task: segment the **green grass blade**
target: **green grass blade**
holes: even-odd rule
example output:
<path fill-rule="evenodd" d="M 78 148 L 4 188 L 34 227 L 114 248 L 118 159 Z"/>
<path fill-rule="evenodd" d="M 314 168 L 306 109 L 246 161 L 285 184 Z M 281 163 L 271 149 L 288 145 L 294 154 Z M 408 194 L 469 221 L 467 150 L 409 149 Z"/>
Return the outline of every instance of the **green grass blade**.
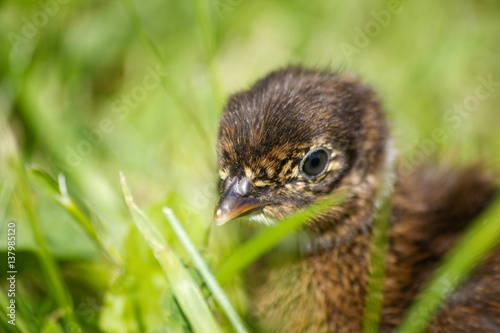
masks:
<path fill-rule="evenodd" d="M 461 240 L 454 246 L 449 255 L 438 268 L 415 302 L 411 307 L 397 331 L 403 333 L 412 333 L 423 332 L 435 313 L 438 311 L 443 302 L 450 296 L 487 254 L 491 252 L 499 243 L 500 239 L 500 199 L 497 199 L 488 210 L 477 219 L 466 232 Z"/>
<path fill-rule="evenodd" d="M 34 212 L 33 203 L 28 183 L 27 176 L 19 158 L 13 158 L 12 163 L 14 169 L 16 170 L 22 204 L 27 215 L 34 237 L 38 247 L 38 255 L 41 262 L 40 265 L 44 273 L 48 285 L 52 296 L 63 314 L 63 321 L 68 328 L 82 331 L 75 315 L 71 297 L 55 259 L 54 258 L 48 247 L 37 217 Z"/>
<path fill-rule="evenodd" d="M 123 174 L 121 172 L 120 176 L 123 196 L 128 209 L 134 223 L 149 245 L 161 266 L 170 285 L 173 293 L 183 312 L 195 332 L 222 332 L 220 327 L 210 310 L 200 290 L 196 284 L 193 278 L 188 271 L 183 265 L 154 225 L 134 201 Z"/>
<path fill-rule="evenodd" d="M 87 215 L 79 207 L 74 199 L 69 194 L 66 187 L 66 183 L 64 175 L 60 174 L 57 181 L 54 178 L 41 168 L 35 166 L 31 166 L 26 168 L 28 174 L 33 182 L 68 213 L 73 218 L 96 245 L 103 250 L 107 257 L 119 266 L 123 266 L 123 261 L 117 249 L 107 235 L 103 232 L 99 232 L 97 227 Z"/>
<path fill-rule="evenodd" d="M 74 218 L 87 234 L 94 242 L 98 243 L 98 239 L 97 234 L 90 220 L 86 218 L 85 214 L 79 209 L 73 200 L 68 194 L 64 182 L 60 185 L 55 179 L 46 172 L 40 168 L 35 166 L 27 167 L 27 173 L 36 185 L 52 198 L 56 202 L 62 207 Z M 64 176 L 59 178 L 64 180 Z"/>
<path fill-rule="evenodd" d="M 389 242 L 389 237 L 390 221 L 392 213 L 392 207 L 391 194 L 384 201 L 377 213 L 376 218 L 373 223 L 373 231 L 371 247 L 371 267 L 370 274 L 367 285 L 367 289 L 364 318 L 363 329 L 364 333 L 375 333 L 379 331 L 381 313 L 383 296 L 383 290 L 386 262 L 386 258 Z"/>
<path fill-rule="evenodd" d="M 175 233 L 187 251 L 195 266 L 205 282 L 208 288 L 220 306 L 226 314 L 236 331 L 236 332 L 241 333 L 248 332 L 243 322 L 231 304 L 225 293 L 219 284 L 209 268 L 197 250 L 179 221 L 177 217 L 171 209 L 167 208 L 163 208 L 163 212 Z"/>
<path fill-rule="evenodd" d="M 316 204 L 301 210 L 287 218 L 283 219 L 274 226 L 264 230 L 241 246 L 219 269 L 216 274 L 218 282 L 223 285 L 228 282 L 231 278 L 247 267 L 258 258 L 279 243 L 285 237 L 308 221 L 312 217 L 319 214 L 330 207 L 338 204 L 347 198 L 346 193 L 337 193 Z"/>

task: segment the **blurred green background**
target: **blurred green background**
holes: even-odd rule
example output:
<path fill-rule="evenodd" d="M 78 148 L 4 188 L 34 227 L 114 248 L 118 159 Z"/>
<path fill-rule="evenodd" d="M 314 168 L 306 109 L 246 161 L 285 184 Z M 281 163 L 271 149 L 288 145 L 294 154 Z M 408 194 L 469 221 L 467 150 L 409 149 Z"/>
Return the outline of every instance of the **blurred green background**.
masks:
<path fill-rule="evenodd" d="M 83 331 L 130 332 L 190 331 L 185 319 L 180 313 L 159 265 L 130 220 L 120 190 L 118 171 L 124 171 L 138 204 L 145 210 L 191 270 L 188 258 L 160 212 L 161 206 L 171 206 L 213 270 L 220 266 L 237 245 L 241 235 L 236 225 L 213 228 L 212 214 L 217 192 L 215 137 L 218 117 L 229 94 L 246 88 L 269 71 L 292 63 L 356 73 L 380 93 L 406 170 L 424 158 L 439 158 L 455 165 L 480 158 L 495 166 L 500 162 L 500 132 L 498 128 L 500 97 L 500 4 L 496 1 L 405 1 L 400 4 L 383 1 L 229 0 L 209 1 L 38 1 L 2 1 L 0 7 L 0 251 L 7 252 L 7 222 L 16 220 L 17 313 L 20 324 L 14 329 L 3 314 L 0 323 L 5 330 L 71 332 L 68 321 L 61 320 L 69 311 Z M 99 234 L 115 248 L 124 262 L 115 265 L 65 210 L 25 173 L 24 164 L 37 166 L 55 177 L 64 173 L 69 193 L 87 219 L 100 226 Z M 240 278 L 225 287 L 236 308 L 244 316 L 248 305 Z M 6 255 L 1 256 L 2 289 L 7 290 Z M 61 281 L 63 289 L 56 293 L 57 285 L 49 281 Z M 1 305 L 7 304 L 6 292 L 2 292 Z"/>

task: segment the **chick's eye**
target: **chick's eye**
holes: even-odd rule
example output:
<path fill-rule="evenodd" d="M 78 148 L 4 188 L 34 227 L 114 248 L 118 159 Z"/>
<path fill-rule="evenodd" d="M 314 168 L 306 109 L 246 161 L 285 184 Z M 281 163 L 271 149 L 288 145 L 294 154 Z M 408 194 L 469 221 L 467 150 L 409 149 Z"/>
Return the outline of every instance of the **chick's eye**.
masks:
<path fill-rule="evenodd" d="M 316 177 L 324 172 L 328 163 L 328 153 L 326 149 L 322 148 L 319 148 L 312 150 L 306 154 L 301 163 L 301 169 L 303 173 L 307 176 L 312 177 Z"/>

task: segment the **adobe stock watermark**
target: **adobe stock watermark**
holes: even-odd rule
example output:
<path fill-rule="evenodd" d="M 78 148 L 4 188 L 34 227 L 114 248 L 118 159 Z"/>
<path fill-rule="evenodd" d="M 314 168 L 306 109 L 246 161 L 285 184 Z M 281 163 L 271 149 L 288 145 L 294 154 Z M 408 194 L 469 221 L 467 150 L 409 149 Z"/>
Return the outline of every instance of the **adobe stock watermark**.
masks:
<path fill-rule="evenodd" d="M 218 17 L 223 20 L 224 19 L 235 10 L 235 8 L 241 4 L 243 0 L 218 0 L 216 3 Z"/>
<path fill-rule="evenodd" d="M 500 85 L 500 81 L 494 81 L 490 73 L 486 78 L 483 76 L 478 77 L 479 84 L 475 87 L 474 92 L 464 98 L 461 103 L 455 104 L 445 112 L 444 117 L 445 122 L 449 123 L 453 130 L 458 129 L 463 123 L 467 119 L 477 110 L 481 102 L 489 98 Z M 447 135 L 443 128 L 437 127 L 432 131 L 431 137 L 423 140 L 418 143 L 416 148 L 407 156 L 402 159 L 397 171 L 400 176 L 405 177 L 409 176 L 417 166 L 421 164 L 427 158 L 437 151 L 438 144 L 442 143 L 447 139 Z"/>
<path fill-rule="evenodd" d="M 16 259 L 16 254 L 17 224 L 15 221 L 10 221 L 7 225 L 7 267 L 7 279 L 9 288 L 7 292 L 8 300 L 9 298 L 7 309 L 6 308 L 8 318 L 7 322 L 11 325 L 16 326 L 16 276 L 17 272 Z"/>
<path fill-rule="evenodd" d="M 357 27 L 354 28 L 355 35 L 352 44 L 341 42 L 340 47 L 341 51 L 345 59 L 350 59 L 352 55 L 361 53 L 361 50 L 369 46 L 371 40 L 379 35 L 382 31 L 385 28 L 390 24 L 394 16 L 400 14 L 404 10 L 400 0 L 395 0 L 387 3 L 387 9 L 382 9 L 377 11 L 371 10 L 370 15 L 373 19 L 369 21 L 365 24 L 364 29 Z"/>
<path fill-rule="evenodd" d="M 21 52 L 23 48 L 27 46 L 32 39 L 36 37 L 40 29 L 44 27 L 49 23 L 50 19 L 54 18 L 60 11 L 61 4 L 62 6 L 70 2 L 67 0 L 48 0 L 44 1 L 39 1 L 38 4 L 39 9 L 29 17 L 23 16 L 21 20 L 23 24 L 19 32 L 15 33 L 10 31 L 7 36 L 8 39 L 12 45 L 14 51 Z"/>
<path fill-rule="evenodd" d="M 122 121 L 127 118 L 131 111 L 138 107 L 149 95 L 152 91 L 158 88 L 162 82 L 162 78 L 167 76 L 159 64 L 155 68 L 147 65 L 146 69 L 147 74 L 143 77 L 141 84 L 134 86 L 129 93 L 123 93 L 120 98 L 115 99 L 111 105 L 111 111 L 115 114 L 117 119 L 113 120 L 112 117 L 105 117 L 101 119 L 96 127 L 90 130 L 84 129 L 80 131 L 83 137 L 75 146 L 66 145 L 65 150 L 65 157 L 64 161 L 51 161 L 52 168 L 60 169 L 66 172 L 70 172 L 81 164 L 84 158 L 90 155 L 94 150 L 98 146 L 103 142 L 106 135 L 112 133 L 116 128 L 116 121 Z"/>

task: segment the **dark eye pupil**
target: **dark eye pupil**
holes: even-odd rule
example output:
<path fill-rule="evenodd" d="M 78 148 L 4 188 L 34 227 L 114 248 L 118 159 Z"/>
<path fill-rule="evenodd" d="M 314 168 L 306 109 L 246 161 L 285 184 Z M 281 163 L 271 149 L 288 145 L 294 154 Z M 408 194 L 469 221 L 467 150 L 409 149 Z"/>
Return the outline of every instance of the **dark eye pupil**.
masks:
<path fill-rule="evenodd" d="M 310 153 L 305 157 L 302 168 L 304 173 L 309 176 L 316 176 L 322 173 L 326 167 L 328 160 L 328 156 L 327 152 L 323 149 L 319 149 Z"/>

